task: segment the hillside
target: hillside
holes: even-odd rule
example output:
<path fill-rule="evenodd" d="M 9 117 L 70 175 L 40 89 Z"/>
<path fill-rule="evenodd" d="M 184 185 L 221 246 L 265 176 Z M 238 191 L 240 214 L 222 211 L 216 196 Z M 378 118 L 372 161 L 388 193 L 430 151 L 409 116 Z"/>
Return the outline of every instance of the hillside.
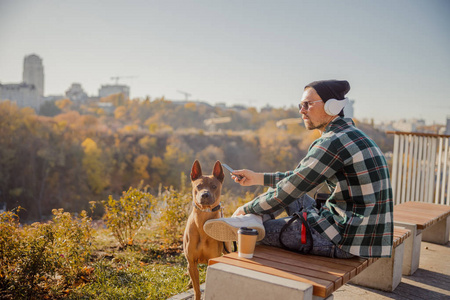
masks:
<path fill-rule="evenodd" d="M 111 105 L 99 107 L 96 103 L 77 105 L 67 99 L 45 104 L 39 116 L 31 108 L 19 108 L 13 103 L 6 101 L 0 103 L 0 202 L 6 202 L 8 210 L 20 206 L 24 208 L 21 212 L 21 219 L 28 222 L 48 219 L 53 208 L 61 208 L 71 212 L 78 212 L 89 207 L 89 202 L 105 199 L 110 195 L 117 196 L 131 186 L 148 185 L 155 194 L 161 186 L 179 188 L 187 181 L 193 161 L 198 158 L 206 170 L 217 160 L 225 162 L 236 169 L 247 168 L 257 171 L 285 171 L 295 167 L 305 154 L 311 142 L 318 137 L 317 132 L 307 130 L 300 124 L 290 123 L 278 129 L 275 122 L 285 119 L 300 118 L 296 108 L 281 109 L 267 108 L 259 112 L 254 108 L 237 107 L 233 108 L 220 108 L 201 103 L 176 103 L 163 99 L 125 100 L 118 94 L 101 100 Z M 383 151 L 392 151 L 392 138 L 365 124 L 356 124 L 377 142 Z M 245 191 L 230 180 L 226 180 L 224 190 L 241 196 Z M 218 123 L 204 121 L 220 119 Z"/>

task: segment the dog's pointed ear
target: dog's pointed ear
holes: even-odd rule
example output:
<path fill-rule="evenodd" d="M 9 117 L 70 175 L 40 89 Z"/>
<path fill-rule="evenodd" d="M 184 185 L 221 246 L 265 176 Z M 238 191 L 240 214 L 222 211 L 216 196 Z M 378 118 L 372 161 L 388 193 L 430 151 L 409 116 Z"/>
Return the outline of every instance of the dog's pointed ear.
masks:
<path fill-rule="evenodd" d="M 224 179 L 224 174 L 222 166 L 220 162 L 221 161 L 216 161 L 215 165 L 214 166 L 213 173 L 214 177 L 216 177 L 222 184 Z"/>
<path fill-rule="evenodd" d="M 202 172 L 200 164 L 198 160 L 195 160 L 195 161 L 192 167 L 191 174 L 191 180 L 194 181 L 198 179 L 198 178 L 202 176 Z"/>

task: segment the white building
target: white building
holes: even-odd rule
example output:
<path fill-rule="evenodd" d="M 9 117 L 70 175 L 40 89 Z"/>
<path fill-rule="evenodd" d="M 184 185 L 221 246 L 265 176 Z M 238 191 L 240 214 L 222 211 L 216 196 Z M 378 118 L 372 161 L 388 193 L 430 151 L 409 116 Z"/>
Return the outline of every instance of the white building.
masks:
<path fill-rule="evenodd" d="M 354 118 L 354 109 L 353 105 L 355 101 L 353 100 L 349 100 L 348 104 L 344 107 L 344 114 L 345 118 Z"/>
<path fill-rule="evenodd" d="M 115 94 L 122 93 L 125 97 L 127 99 L 129 98 L 130 90 L 130 89 L 128 86 L 124 85 L 102 85 L 100 89 L 99 90 L 99 97 L 106 97 L 110 95 Z"/>
<path fill-rule="evenodd" d="M 44 70 L 41 58 L 35 54 L 31 54 L 24 58 L 23 74 L 23 82 L 27 84 L 34 85 L 38 92 L 38 96 L 43 97 L 44 95 Z"/>
<path fill-rule="evenodd" d="M 73 83 L 66 92 L 66 97 L 70 99 L 72 102 L 79 103 L 84 103 L 87 101 L 88 97 L 87 92 L 86 94 L 81 85 L 82 84 L 77 83 Z"/>
<path fill-rule="evenodd" d="M 392 123 L 392 127 L 397 131 L 410 132 L 417 132 L 418 127 L 424 127 L 425 125 L 425 121 L 421 119 L 412 119 L 408 120 L 402 119 Z"/>
<path fill-rule="evenodd" d="M 450 135 L 450 116 L 448 116 L 446 122 L 446 126 L 444 134 L 446 135 Z"/>
<path fill-rule="evenodd" d="M 26 107 L 28 106 L 38 110 L 41 103 L 41 99 L 38 94 L 38 92 L 34 85 L 23 83 L 17 84 L 0 84 L 0 100 L 9 100 L 16 103 L 20 107 Z"/>
<path fill-rule="evenodd" d="M 37 111 L 43 101 L 44 89 L 44 72 L 41 58 L 34 54 L 26 56 L 24 59 L 23 72 L 23 83 L 4 84 L 0 84 L 0 100 L 9 100 L 15 102 L 20 107 L 32 107 Z"/>

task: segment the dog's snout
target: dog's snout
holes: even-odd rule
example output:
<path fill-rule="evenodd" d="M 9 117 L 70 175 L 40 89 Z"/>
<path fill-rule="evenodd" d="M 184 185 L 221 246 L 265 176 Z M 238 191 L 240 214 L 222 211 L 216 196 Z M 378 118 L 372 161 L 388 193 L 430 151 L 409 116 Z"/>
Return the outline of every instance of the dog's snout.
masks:
<path fill-rule="evenodd" d="M 210 205 L 215 202 L 215 197 L 212 195 L 210 191 L 206 190 L 202 191 L 197 195 L 198 199 L 197 197 L 199 203 L 205 205 Z"/>

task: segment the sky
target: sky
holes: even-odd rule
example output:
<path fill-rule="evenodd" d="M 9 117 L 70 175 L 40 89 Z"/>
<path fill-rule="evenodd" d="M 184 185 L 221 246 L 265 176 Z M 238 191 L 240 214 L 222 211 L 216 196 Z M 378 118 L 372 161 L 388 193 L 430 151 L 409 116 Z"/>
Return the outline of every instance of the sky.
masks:
<path fill-rule="evenodd" d="M 174 100 L 184 100 L 185 96 L 180 91 L 191 94 L 190 99 L 214 104 L 224 102 L 228 105 L 242 104 L 259 108 L 266 106 L 285 107 L 297 106 L 305 85 L 315 80 L 330 79 L 347 79 L 352 87 L 347 96 L 354 101 L 354 117 L 358 119 L 373 119 L 377 122 L 404 119 L 423 119 L 429 124 L 444 124 L 450 113 L 450 2 L 446 0 L 365 0 L 269 1 L 201 0 L 129 1 L 107 0 L 90 1 L 80 0 L 0 0 L 0 84 L 22 82 L 23 58 L 30 54 L 36 54 L 43 59 L 45 78 L 45 95 L 61 95 L 74 83 L 80 83 L 89 96 L 97 96 L 101 85 L 116 83 L 111 77 L 121 76 L 117 83 L 129 85 L 132 98 L 164 98 Z"/>

